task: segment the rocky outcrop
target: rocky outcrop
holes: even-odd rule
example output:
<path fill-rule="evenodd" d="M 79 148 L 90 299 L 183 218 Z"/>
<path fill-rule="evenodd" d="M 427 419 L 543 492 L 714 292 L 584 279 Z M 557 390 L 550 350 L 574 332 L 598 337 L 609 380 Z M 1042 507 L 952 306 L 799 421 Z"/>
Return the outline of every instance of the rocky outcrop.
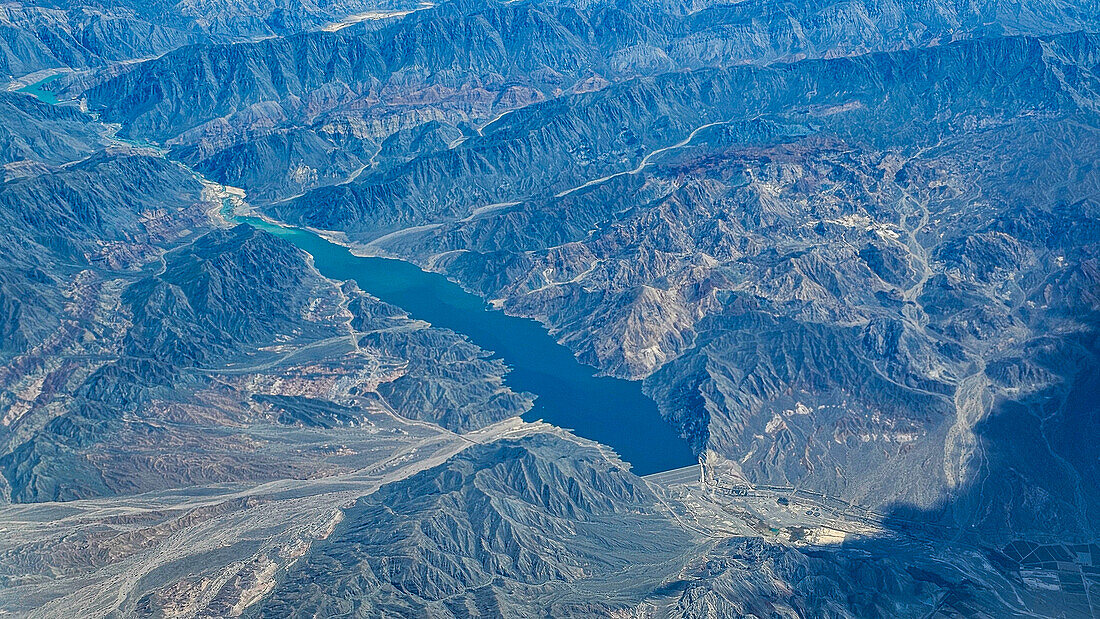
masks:
<path fill-rule="evenodd" d="M 592 450 L 552 436 L 538 435 L 523 439 L 473 447 L 450 461 L 357 501 L 330 538 L 316 548 L 284 578 L 259 611 L 261 616 L 349 613 L 360 616 L 391 613 L 414 614 L 434 609 L 451 616 L 467 612 L 529 615 L 520 601 L 525 594 L 542 598 L 547 592 L 572 587 L 584 588 L 583 581 L 598 581 L 629 567 L 642 552 L 654 566 L 670 560 L 692 540 L 657 510 L 657 499 L 643 482 Z M 646 530 L 644 539 L 635 534 Z"/>

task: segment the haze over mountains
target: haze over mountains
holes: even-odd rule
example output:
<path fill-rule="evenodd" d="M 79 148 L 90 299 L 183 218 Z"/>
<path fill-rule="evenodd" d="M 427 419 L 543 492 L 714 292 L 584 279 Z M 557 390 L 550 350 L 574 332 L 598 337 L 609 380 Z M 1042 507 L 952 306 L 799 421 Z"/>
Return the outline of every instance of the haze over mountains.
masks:
<path fill-rule="evenodd" d="M 1100 23 L 1098 2 L 756 2 L 453 0 L 436 3 L 10 4 L 0 8 L 0 69 L 13 83 L 0 97 L 0 497 L 0 609 L 25 616 L 1021 616 L 1096 617 L 1100 592 L 1100 343 Z M 235 209 L 318 231 L 360 253 L 398 257 L 447 276 L 509 314 L 535 318 L 595 371 L 638 381 L 704 465 L 640 478 L 614 453 L 572 429 L 518 419 L 537 397 L 509 387 L 507 360 L 348 283 L 324 278 L 310 256 L 283 237 L 232 220 Z M 15 90 L 59 71 L 65 75 L 38 86 L 62 101 L 55 106 Z"/>

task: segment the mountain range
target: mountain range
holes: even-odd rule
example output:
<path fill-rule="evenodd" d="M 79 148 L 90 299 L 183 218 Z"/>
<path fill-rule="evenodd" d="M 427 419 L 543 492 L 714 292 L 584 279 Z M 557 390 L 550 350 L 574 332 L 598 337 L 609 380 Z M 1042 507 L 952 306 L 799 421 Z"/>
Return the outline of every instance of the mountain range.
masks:
<path fill-rule="evenodd" d="M 1100 202 L 1100 4 L 1092 0 L 950 1 L 595 0 L 133 3 L 59 0 L 0 6 L 0 72 L 11 80 L 0 106 L 0 610 L 19 616 L 862 617 L 866 616 L 1097 617 L 1100 591 Z M 514 362 L 463 333 L 429 323 L 355 281 L 323 276 L 323 262 L 280 225 L 314 233 L 359 255 L 399 259 L 445 277 L 509 316 L 533 319 L 593 372 L 636 382 L 700 464 L 646 476 L 584 430 L 532 417 L 541 396 L 513 387 Z"/>

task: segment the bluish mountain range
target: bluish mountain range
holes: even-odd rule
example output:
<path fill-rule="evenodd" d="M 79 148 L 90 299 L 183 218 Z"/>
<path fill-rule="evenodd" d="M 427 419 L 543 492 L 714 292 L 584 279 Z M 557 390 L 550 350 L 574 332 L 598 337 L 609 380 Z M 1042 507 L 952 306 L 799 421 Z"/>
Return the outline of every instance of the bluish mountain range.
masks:
<path fill-rule="evenodd" d="M 898 617 L 1100 617 L 1100 77 L 1100 3 L 1092 0 L 949 1 L 837 0 L 557 0 L 96 2 L 53 0 L 0 6 L 0 200 L 0 612 L 29 617 Z M 576 381 L 630 390 L 637 399 L 587 401 Z M 683 468 L 651 472 L 643 453 L 684 453 Z M 490 314 L 501 327 L 490 336 L 456 327 Z M 568 351 L 553 362 L 527 359 L 557 342 Z M 554 341 L 523 350 L 531 332 Z"/>

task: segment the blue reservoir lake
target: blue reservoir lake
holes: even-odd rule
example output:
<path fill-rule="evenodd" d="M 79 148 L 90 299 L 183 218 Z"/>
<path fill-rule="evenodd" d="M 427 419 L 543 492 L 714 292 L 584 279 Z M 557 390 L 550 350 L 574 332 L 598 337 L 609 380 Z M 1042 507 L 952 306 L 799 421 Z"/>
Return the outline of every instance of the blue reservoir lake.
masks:
<path fill-rule="evenodd" d="M 695 464 L 697 460 L 684 439 L 660 416 L 655 403 L 643 393 L 639 382 L 594 375 L 594 368 L 579 363 L 570 350 L 559 343 L 535 320 L 510 316 L 489 306 L 486 302 L 440 274 L 423 271 L 414 264 L 394 259 L 355 256 L 349 249 L 303 229 L 284 227 L 253 217 L 226 214 L 228 218 L 280 236 L 313 256 L 316 268 L 327 277 L 339 280 L 353 280 L 365 291 L 408 312 L 413 317 L 467 336 L 470 340 L 512 368 L 504 380 L 511 389 L 536 395 L 534 407 L 522 417 L 529 421 L 542 420 L 574 431 L 577 435 L 611 446 L 640 476 Z"/>
<path fill-rule="evenodd" d="M 18 91 L 24 93 L 34 96 L 45 103 L 54 104 L 60 103 L 57 97 L 53 92 L 45 89 L 46 85 L 60 78 L 64 74 L 55 74 L 25 87 Z"/>
<path fill-rule="evenodd" d="M 355 280 L 361 289 L 408 312 L 412 317 L 462 334 L 511 368 L 504 381 L 511 389 L 536 395 L 534 407 L 522 417 L 529 422 L 540 420 L 574 431 L 577 435 L 611 446 L 639 476 L 694 465 L 698 460 L 682 437 L 660 415 L 655 403 L 642 392 L 641 383 L 596 375 L 594 368 L 579 363 L 570 350 L 556 341 L 539 322 L 531 319 L 510 316 L 489 306 L 482 298 L 466 291 L 440 274 L 423 271 L 412 263 L 394 259 L 355 256 L 349 249 L 302 229 L 280 226 L 259 218 L 234 214 L 227 200 L 223 215 L 233 222 L 246 224 L 282 237 L 313 256 L 315 267 L 324 275 L 335 280 Z M 62 75 L 53 75 L 20 90 L 46 103 L 57 104 L 59 99 L 44 87 Z"/>

